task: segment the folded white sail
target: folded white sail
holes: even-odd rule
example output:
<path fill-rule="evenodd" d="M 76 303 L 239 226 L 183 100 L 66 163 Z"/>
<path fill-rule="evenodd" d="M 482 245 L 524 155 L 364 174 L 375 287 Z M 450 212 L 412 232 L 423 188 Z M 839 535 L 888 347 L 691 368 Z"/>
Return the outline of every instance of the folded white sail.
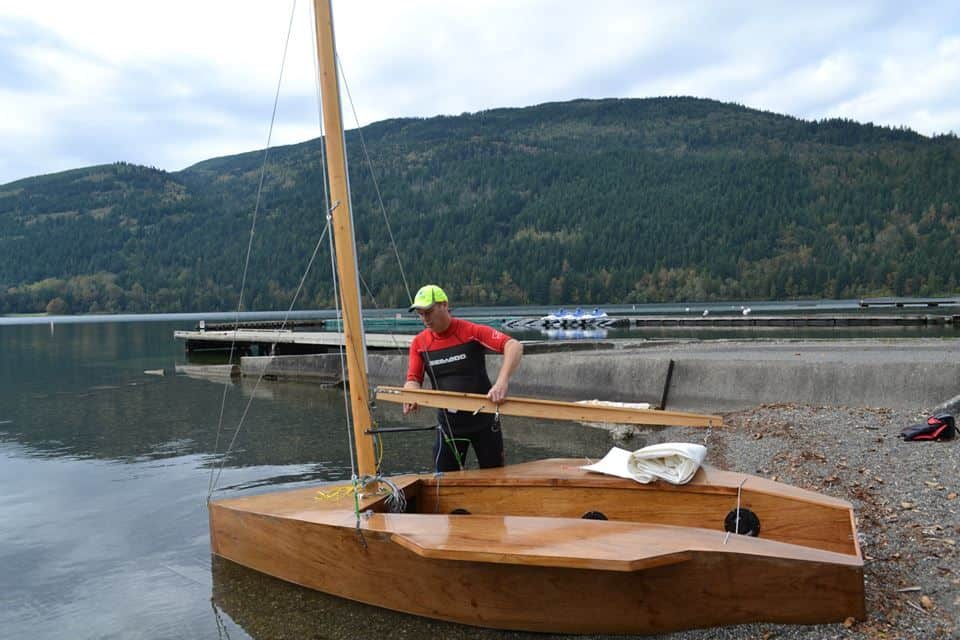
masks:
<path fill-rule="evenodd" d="M 702 463 L 706 455 L 706 448 L 702 445 L 672 442 L 653 445 L 632 452 L 614 446 L 603 459 L 591 465 L 582 466 L 585 470 L 634 480 L 641 483 L 649 483 L 657 479 L 661 479 L 673 484 L 684 484 L 690 481 Z"/>

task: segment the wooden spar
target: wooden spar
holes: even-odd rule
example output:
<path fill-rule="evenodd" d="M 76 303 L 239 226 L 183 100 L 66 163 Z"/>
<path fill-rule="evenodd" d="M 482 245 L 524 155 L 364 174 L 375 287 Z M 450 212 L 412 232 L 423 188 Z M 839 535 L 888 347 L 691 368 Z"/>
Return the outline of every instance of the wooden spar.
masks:
<path fill-rule="evenodd" d="M 328 177 L 330 189 L 332 223 L 341 300 L 350 398 L 358 472 L 362 475 L 371 475 L 377 472 L 372 438 L 364 433 L 373 425 L 369 407 L 369 392 L 359 290 L 359 283 L 346 160 L 345 146 L 335 53 L 331 5 L 329 0 L 314 0 L 315 23 Z"/>
<path fill-rule="evenodd" d="M 722 416 L 672 411 L 634 408 L 597 404 L 586 404 L 510 396 L 499 405 L 494 404 L 484 395 L 424 389 L 414 389 L 386 386 L 376 388 L 376 399 L 396 403 L 415 403 L 429 407 L 466 411 L 538 418 L 576 421 L 671 426 L 713 427 L 724 425 Z"/>

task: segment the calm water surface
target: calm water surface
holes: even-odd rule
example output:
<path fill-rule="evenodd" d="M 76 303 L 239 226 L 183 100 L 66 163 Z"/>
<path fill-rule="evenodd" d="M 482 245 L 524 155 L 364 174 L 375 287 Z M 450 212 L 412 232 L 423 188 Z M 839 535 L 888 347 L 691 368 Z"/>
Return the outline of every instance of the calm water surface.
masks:
<path fill-rule="evenodd" d="M 526 637 L 428 621 L 348 602 L 284 583 L 210 557 L 206 500 L 211 473 L 248 404 L 248 413 L 232 454 L 227 458 L 215 498 L 321 481 L 340 481 L 350 476 L 342 393 L 306 383 L 226 383 L 174 374 L 174 365 L 185 362 L 183 346 L 172 338 L 173 330 L 193 328 L 193 321 L 74 324 L 0 325 L 0 605 L 0 638 L 264 638 L 463 637 Z M 556 423 L 545 425 L 511 419 L 505 427 L 509 460 L 516 462 L 555 455 L 602 455 L 610 446 L 605 433 Z M 422 432 L 387 437 L 384 467 L 390 473 L 428 470 L 431 434 Z M 377 418 L 383 426 L 402 422 L 398 408 L 379 407 Z M 224 401 L 223 429 L 217 446 L 222 397 Z M 430 412 L 422 412 L 417 421 L 429 425 Z M 164 376 L 145 374 L 162 368 Z"/>

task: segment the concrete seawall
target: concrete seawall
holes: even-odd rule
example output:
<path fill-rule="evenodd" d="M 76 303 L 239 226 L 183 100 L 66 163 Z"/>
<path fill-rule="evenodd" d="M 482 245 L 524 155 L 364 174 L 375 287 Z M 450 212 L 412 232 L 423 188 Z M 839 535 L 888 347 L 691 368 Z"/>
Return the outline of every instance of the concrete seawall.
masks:
<path fill-rule="evenodd" d="M 588 399 L 659 402 L 666 389 L 666 408 L 700 411 L 729 411 L 771 403 L 794 403 L 833 406 L 864 406 L 902 408 L 932 408 L 960 394 L 960 339 L 928 339 L 894 340 L 867 339 L 836 341 L 785 340 L 767 341 L 662 341 L 599 343 L 594 350 L 536 352 L 543 347 L 531 346 L 510 385 L 511 394 L 573 400 Z M 242 358 L 242 374 L 304 379 L 333 382 L 339 379 L 339 355 L 312 355 L 308 356 L 252 357 Z M 401 385 L 405 377 L 406 356 L 371 354 L 369 358 L 370 384 Z M 492 378 L 500 366 L 500 356 L 489 356 L 488 367 Z M 667 385 L 670 362 L 675 363 Z"/>

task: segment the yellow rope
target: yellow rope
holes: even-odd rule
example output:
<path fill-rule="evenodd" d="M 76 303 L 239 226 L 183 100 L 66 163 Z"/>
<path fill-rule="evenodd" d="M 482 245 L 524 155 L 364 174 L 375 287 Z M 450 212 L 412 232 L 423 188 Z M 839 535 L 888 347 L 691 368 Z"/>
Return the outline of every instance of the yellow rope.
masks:
<path fill-rule="evenodd" d="M 343 485 L 341 486 L 333 487 L 326 491 L 322 490 L 318 490 L 314 500 L 338 500 L 354 495 L 354 487 L 351 485 Z"/>
<path fill-rule="evenodd" d="M 380 472 L 382 460 L 383 460 L 384 452 L 382 437 L 380 434 L 377 434 L 377 438 L 376 440 L 377 444 L 378 456 L 376 467 L 378 473 Z"/>

